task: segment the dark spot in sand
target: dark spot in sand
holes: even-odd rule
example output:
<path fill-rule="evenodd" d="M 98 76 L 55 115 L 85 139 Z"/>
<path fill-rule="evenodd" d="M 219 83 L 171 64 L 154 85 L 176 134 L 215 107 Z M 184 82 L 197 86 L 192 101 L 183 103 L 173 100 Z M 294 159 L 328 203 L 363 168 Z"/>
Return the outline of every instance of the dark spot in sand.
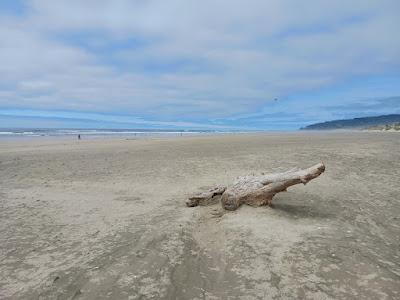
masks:
<path fill-rule="evenodd" d="M 140 197 L 134 196 L 120 196 L 122 197 L 118 197 L 113 200 L 127 202 L 136 202 L 143 203 L 143 201 Z"/>
<path fill-rule="evenodd" d="M 79 288 L 75 293 L 73 297 L 72 298 L 72 299 L 76 299 L 78 297 L 82 294 L 82 292 Z"/>

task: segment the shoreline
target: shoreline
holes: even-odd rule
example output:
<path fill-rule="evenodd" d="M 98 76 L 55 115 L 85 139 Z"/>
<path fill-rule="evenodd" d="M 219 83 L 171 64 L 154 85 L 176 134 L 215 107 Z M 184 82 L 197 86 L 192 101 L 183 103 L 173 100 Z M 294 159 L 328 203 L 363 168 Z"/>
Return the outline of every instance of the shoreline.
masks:
<path fill-rule="evenodd" d="M 224 136 L 247 135 L 251 136 L 266 135 L 274 136 L 277 135 L 296 135 L 319 134 L 323 135 L 326 134 L 347 134 L 372 133 L 399 132 L 392 130 L 354 130 L 348 129 L 343 130 L 277 130 L 255 131 L 215 132 L 162 132 L 150 133 L 152 132 L 139 133 L 136 135 L 130 133 L 128 134 L 119 133 L 103 134 L 90 134 L 80 133 L 82 140 L 140 140 L 163 139 L 172 139 L 202 137 Z M 74 134 L 42 135 L 0 135 L 0 143 L 11 141 L 47 141 L 51 140 L 72 141 L 77 140 L 78 133 Z"/>

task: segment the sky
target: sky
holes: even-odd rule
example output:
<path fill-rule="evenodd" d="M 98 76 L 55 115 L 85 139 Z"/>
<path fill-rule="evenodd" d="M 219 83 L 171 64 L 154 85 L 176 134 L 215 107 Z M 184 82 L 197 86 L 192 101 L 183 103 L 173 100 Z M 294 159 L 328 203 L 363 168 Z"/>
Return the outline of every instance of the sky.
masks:
<path fill-rule="evenodd" d="M 319 0 L 300 1 L 296 0 L 170 0 L 166 1 L 140 0 L 34 0 L 30 1 L 0 0 L 0 128 L 20 127 L 101 128 L 155 128 L 237 130 L 292 130 L 313 123 L 329 120 L 395 113 L 400 113 L 400 0 L 329 1 Z"/>

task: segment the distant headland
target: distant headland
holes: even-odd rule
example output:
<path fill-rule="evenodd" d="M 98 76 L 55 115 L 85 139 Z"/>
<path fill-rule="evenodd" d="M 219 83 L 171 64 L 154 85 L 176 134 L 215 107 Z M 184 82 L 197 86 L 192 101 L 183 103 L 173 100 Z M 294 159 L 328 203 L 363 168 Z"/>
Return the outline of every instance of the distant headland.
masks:
<path fill-rule="evenodd" d="M 383 130 L 400 130 L 400 114 L 389 114 L 391 115 L 386 115 L 366 117 L 357 118 L 349 119 L 336 120 L 313 124 L 300 128 L 300 130 L 328 130 L 351 129 L 360 129 Z"/>

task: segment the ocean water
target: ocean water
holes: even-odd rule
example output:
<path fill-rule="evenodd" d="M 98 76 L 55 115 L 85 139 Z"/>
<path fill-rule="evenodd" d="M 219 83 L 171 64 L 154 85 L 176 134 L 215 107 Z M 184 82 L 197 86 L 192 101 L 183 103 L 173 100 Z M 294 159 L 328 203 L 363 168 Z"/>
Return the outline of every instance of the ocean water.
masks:
<path fill-rule="evenodd" d="M 136 129 L 17 129 L 10 128 L 6 129 L 0 129 L 0 139 L 36 138 L 55 137 L 64 137 L 77 138 L 79 134 L 83 138 L 94 138 L 117 137 L 131 137 L 133 138 L 148 137 L 189 136 L 198 135 L 225 134 L 229 132 L 224 131 L 196 130 L 170 130 Z"/>

